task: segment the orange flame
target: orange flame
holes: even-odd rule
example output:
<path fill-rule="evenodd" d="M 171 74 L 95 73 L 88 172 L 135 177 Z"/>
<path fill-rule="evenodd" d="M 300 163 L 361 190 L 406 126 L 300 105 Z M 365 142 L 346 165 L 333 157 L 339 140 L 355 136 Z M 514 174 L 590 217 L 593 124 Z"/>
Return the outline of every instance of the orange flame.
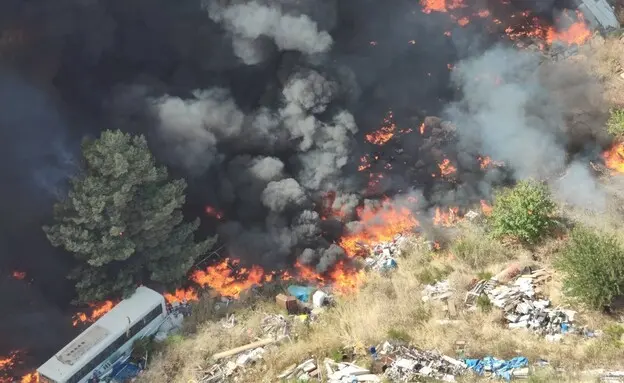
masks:
<path fill-rule="evenodd" d="M 602 154 L 606 167 L 612 170 L 612 173 L 624 173 L 624 143 L 617 143 L 607 150 Z"/>
<path fill-rule="evenodd" d="M 20 382 L 21 383 L 38 383 L 40 382 L 39 375 L 37 372 L 33 372 L 31 373 L 30 373 L 21 377 Z"/>
<path fill-rule="evenodd" d="M 81 323 L 93 322 L 94 321 L 105 314 L 109 311 L 117 304 L 110 300 L 108 300 L 101 303 L 90 303 L 88 307 L 91 307 L 92 311 L 90 315 L 81 312 L 74 315 L 73 321 L 72 323 L 74 327 Z"/>
<path fill-rule="evenodd" d="M 454 9 L 466 7 L 466 5 L 464 5 L 462 0 L 419 0 L 422 7 L 422 12 L 428 14 L 435 12 L 442 12 L 444 13 Z"/>
<path fill-rule="evenodd" d="M 365 135 L 365 139 L 370 143 L 377 145 L 383 145 L 389 141 L 395 135 L 396 127 L 395 123 L 392 121 L 393 117 L 392 112 L 389 112 L 387 117 L 384 119 L 383 126 L 378 130 L 372 133 Z"/>
<path fill-rule="evenodd" d="M 173 294 L 169 293 L 165 293 L 164 296 L 168 303 L 182 302 L 185 301 L 187 302 L 192 301 L 196 301 L 199 299 L 196 291 L 191 288 L 186 289 L 177 289 Z"/>
<path fill-rule="evenodd" d="M 558 41 L 570 45 L 576 44 L 580 45 L 586 42 L 591 36 L 591 32 L 587 26 L 583 14 L 577 10 L 576 13 L 576 21 L 570 20 L 574 22 L 569 27 L 561 31 L 557 31 L 551 27 L 548 30 L 546 36 L 546 41 L 551 44 L 555 41 Z"/>
<path fill-rule="evenodd" d="M 419 131 L 421 135 L 424 135 L 425 130 L 425 126 L 424 122 L 422 123 L 421 124 L 419 128 Z"/>
<path fill-rule="evenodd" d="M 14 366 L 16 362 L 17 357 L 19 353 L 18 351 L 14 351 L 13 353 L 12 351 L 8 357 L 0 357 L 0 371 L 4 370 L 8 370 Z"/>
<path fill-rule="evenodd" d="M 448 212 L 444 212 L 438 207 L 436 207 L 434 215 L 433 220 L 434 225 L 439 226 L 450 227 L 454 225 L 459 221 L 458 212 L 459 209 L 456 207 L 452 207 L 448 208 Z"/>
<path fill-rule="evenodd" d="M 206 270 L 197 270 L 192 274 L 191 279 L 198 284 L 203 287 L 209 286 L 223 296 L 227 297 L 238 298 L 242 292 L 254 286 L 259 284 L 263 281 L 264 271 L 258 266 L 252 266 L 251 269 L 241 268 L 236 274 L 230 265 L 237 265 L 236 261 L 230 262 L 230 258 L 225 258 L 222 262 L 213 266 L 209 266 Z"/>
<path fill-rule="evenodd" d="M 339 244 L 345 251 L 349 257 L 360 255 L 362 250 L 379 243 L 391 241 L 398 234 L 403 234 L 411 231 L 420 224 L 419 223 L 408 208 L 394 205 L 387 199 L 381 202 L 381 206 L 376 208 L 366 207 L 361 207 L 357 209 L 357 214 L 359 218 L 359 228 L 340 239 Z"/>
<path fill-rule="evenodd" d="M 492 207 L 484 200 L 482 200 L 480 201 L 481 209 L 484 215 L 488 216 L 490 215 L 492 211 Z"/>
<path fill-rule="evenodd" d="M 457 169 L 451 164 L 449 159 L 444 159 L 438 166 L 440 170 L 442 176 L 447 176 L 452 174 L 456 172 Z"/>
<path fill-rule="evenodd" d="M 18 280 L 22 280 L 25 279 L 26 275 L 26 272 L 20 271 L 13 271 L 12 273 L 12 277 Z"/>
<path fill-rule="evenodd" d="M 369 169 L 371 166 L 371 162 L 370 164 L 368 155 L 365 155 L 360 158 L 360 164 L 358 167 L 358 171 L 363 171 Z"/>

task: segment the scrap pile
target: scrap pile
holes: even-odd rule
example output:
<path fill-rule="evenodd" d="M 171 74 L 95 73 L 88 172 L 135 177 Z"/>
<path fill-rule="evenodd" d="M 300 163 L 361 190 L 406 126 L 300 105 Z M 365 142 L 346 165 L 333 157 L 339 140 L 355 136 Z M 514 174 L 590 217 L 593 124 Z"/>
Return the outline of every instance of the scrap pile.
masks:
<path fill-rule="evenodd" d="M 550 300 L 538 298 L 540 289 L 536 285 L 546 280 L 549 276 L 544 270 L 537 270 L 519 276 L 509 284 L 499 285 L 497 280 L 493 278 L 488 281 L 480 281 L 467 296 L 467 302 L 474 303 L 474 297 L 483 294 L 487 296 L 492 305 L 503 310 L 510 329 L 519 329 L 526 328 L 545 336 L 548 340 L 556 341 L 561 339 L 562 334 L 571 331 L 572 324 L 576 312 L 559 308 L 551 308 Z"/>
<path fill-rule="evenodd" d="M 291 330 L 291 322 L 287 318 L 282 315 L 277 315 L 269 315 L 264 318 L 261 323 L 261 328 L 264 335 L 271 338 L 279 340 L 289 337 Z"/>
<path fill-rule="evenodd" d="M 399 234 L 394 237 L 392 241 L 378 244 L 370 250 L 369 255 L 365 260 L 367 268 L 377 271 L 384 271 L 392 269 L 397 266 L 396 257 L 400 256 L 401 248 L 407 237 Z"/>
<path fill-rule="evenodd" d="M 447 356 L 435 351 L 422 351 L 413 347 L 399 346 L 394 346 L 386 342 L 383 346 L 379 354 L 385 359 L 391 361 L 390 365 L 385 369 L 385 375 L 391 382 L 405 382 L 416 381 L 420 378 L 424 378 L 435 379 L 448 382 L 454 382 L 456 376 L 460 375 L 467 369 L 467 365 L 461 361 Z"/>
<path fill-rule="evenodd" d="M 379 377 L 373 374 L 367 369 L 363 368 L 352 363 L 345 363 L 347 362 L 338 363 L 330 359 L 326 358 L 322 364 L 319 363 L 312 358 L 307 360 L 302 363 L 292 365 L 279 375 L 277 378 L 283 381 L 295 381 L 299 382 L 308 381 L 324 381 L 330 383 L 349 383 L 366 382 L 377 383 L 382 381 Z"/>
<path fill-rule="evenodd" d="M 218 353 L 212 356 L 213 363 L 209 369 L 198 371 L 198 375 L 202 376 L 197 383 L 218 383 L 230 381 L 239 373 L 241 373 L 244 369 L 252 366 L 263 358 L 267 348 L 276 343 L 290 337 L 292 330 L 292 318 L 281 315 L 271 314 L 264 317 L 260 324 L 261 335 L 263 339 L 257 341 L 249 344 Z M 221 320 L 221 325 L 226 329 L 230 329 L 236 326 L 237 322 L 233 315 L 230 315 Z"/>
<path fill-rule="evenodd" d="M 422 294 L 422 300 L 426 302 L 432 300 L 444 300 L 452 296 L 453 292 L 452 288 L 447 280 L 442 280 L 444 281 L 439 281 L 432 285 L 425 285 Z"/>

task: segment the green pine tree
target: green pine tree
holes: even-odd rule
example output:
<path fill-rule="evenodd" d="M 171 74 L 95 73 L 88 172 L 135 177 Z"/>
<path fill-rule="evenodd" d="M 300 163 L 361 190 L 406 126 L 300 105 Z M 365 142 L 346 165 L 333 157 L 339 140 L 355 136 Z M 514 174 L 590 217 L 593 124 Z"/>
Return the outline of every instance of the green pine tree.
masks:
<path fill-rule="evenodd" d="M 99 139 L 83 142 L 84 172 L 72 180 L 69 195 L 54 206 L 55 224 L 43 228 L 53 246 L 62 247 L 74 254 L 79 265 L 70 273 L 69 278 L 75 280 L 79 303 L 128 294 L 137 284 L 148 279 L 170 285 L 180 281 L 198 257 L 215 245 L 216 237 L 195 243 L 194 234 L 199 225 L 199 218 L 192 222 L 184 222 L 181 208 L 185 201 L 186 182 L 182 180 L 169 180 L 166 168 L 157 166 L 144 137 L 127 134 L 120 131 L 104 131 Z"/>

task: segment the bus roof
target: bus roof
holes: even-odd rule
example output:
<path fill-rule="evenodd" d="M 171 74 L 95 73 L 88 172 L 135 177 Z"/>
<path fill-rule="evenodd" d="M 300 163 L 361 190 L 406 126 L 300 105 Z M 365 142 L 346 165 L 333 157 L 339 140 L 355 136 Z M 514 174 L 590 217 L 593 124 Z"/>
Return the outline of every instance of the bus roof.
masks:
<path fill-rule="evenodd" d="M 36 370 L 42 375 L 59 382 L 67 379 L 78 371 L 87 362 L 104 349 L 131 326 L 157 306 L 164 303 L 164 297 L 155 291 L 141 285 L 129 298 L 123 300 L 107 313 L 95 322 Z"/>

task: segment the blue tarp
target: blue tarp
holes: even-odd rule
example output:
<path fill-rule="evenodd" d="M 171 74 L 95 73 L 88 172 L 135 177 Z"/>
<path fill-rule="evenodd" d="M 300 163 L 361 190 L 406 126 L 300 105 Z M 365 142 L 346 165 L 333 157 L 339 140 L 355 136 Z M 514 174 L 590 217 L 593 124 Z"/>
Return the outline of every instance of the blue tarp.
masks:
<path fill-rule="evenodd" d="M 308 302 L 312 293 L 315 291 L 315 288 L 311 287 L 296 285 L 291 285 L 289 286 L 288 286 L 287 290 L 290 295 L 295 297 L 299 300 L 303 302 Z"/>
<path fill-rule="evenodd" d="M 120 366 L 118 371 L 113 375 L 113 380 L 117 382 L 126 382 L 137 376 L 140 373 L 141 369 L 139 366 L 133 363 L 125 363 Z"/>
<path fill-rule="evenodd" d="M 488 356 L 482 359 L 465 359 L 464 361 L 468 367 L 480 375 L 484 374 L 485 370 L 489 370 L 496 376 L 504 379 L 508 381 L 511 380 L 511 370 L 528 366 L 528 359 L 525 357 L 517 357 L 507 361 L 491 357 Z"/>

